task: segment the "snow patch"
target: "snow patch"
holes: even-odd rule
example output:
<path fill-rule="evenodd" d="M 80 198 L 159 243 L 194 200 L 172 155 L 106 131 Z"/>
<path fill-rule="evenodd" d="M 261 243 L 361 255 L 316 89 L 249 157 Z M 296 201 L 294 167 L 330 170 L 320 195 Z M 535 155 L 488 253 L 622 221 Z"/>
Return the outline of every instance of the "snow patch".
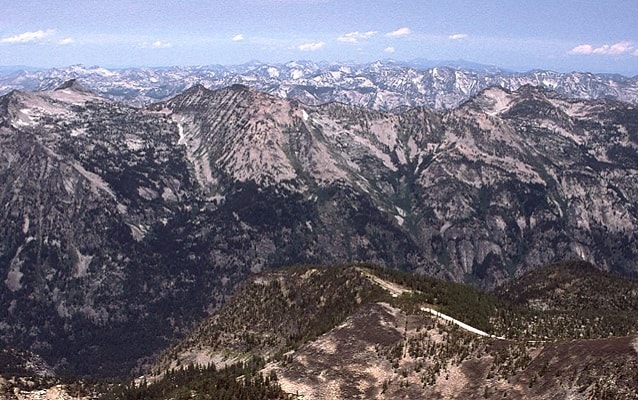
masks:
<path fill-rule="evenodd" d="M 89 266 L 94 256 L 90 255 L 83 255 L 76 247 L 75 251 L 78 259 L 76 263 L 74 272 L 73 277 L 78 278 L 85 277 L 87 274 Z"/>
<path fill-rule="evenodd" d="M 453 226 L 452 222 L 448 221 L 446 221 L 441 227 L 439 231 L 441 236 L 443 236 L 448 229 Z"/>
<path fill-rule="evenodd" d="M 122 215 L 126 215 L 128 210 L 127 211 L 127 206 L 123 204 L 119 203 L 116 206 L 117 211 Z"/>
<path fill-rule="evenodd" d="M 175 193 L 168 187 L 164 187 L 161 196 L 164 201 L 177 201 L 178 198 L 177 197 Z"/>
<path fill-rule="evenodd" d="M 486 102 L 480 106 L 488 115 L 495 116 L 507 109 L 510 105 L 512 101 L 511 96 L 501 88 L 497 87 L 493 87 L 484 91 L 483 95 Z"/>
<path fill-rule="evenodd" d="M 139 242 L 143 240 L 148 231 L 148 227 L 144 225 L 141 225 L 127 224 L 129 227 L 131 231 L 131 235 L 133 239 Z"/>
<path fill-rule="evenodd" d="M 137 191 L 139 196 L 146 200 L 153 200 L 159 197 L 159 194 L 154 190 L 150 188 L 144 187 L 138 187 Z"/>
<path fill-rule="evenodd" d="M 279 71 L 278 69 L 273 67 L 269 67 L 267 70 L 269 77 L 274 78 L 279 77 Z"/>
<path fill-rule="evenodd" d="M 64 303 L 61 303 L 56 306 L 56 311 L 59 317 L 64 318 L 69 318 L 71 315 Z"/>
<path fill-rule="evenodd" d="M 22 288 L 22 284 L 20 282 L 21 278 L 25 275 L 20 271 L 21 262 L 19 263 L 12 263 L 12 268 L 8 271 L 6 281 L 5 279 L 5 284 L 10 291 L 14 292 Z"/>
<path fill-rule="evenodd" d="M 224 202 L 225 200 L 225 196 L 220 194 L 214 194 L 216 195 L 209 196 L 207 199 L 207 200 L 216 204 L 220 204 Z"/>
<path fill-rule="evenodd" d="M 20 281 L 24 275 L 20 269 L 23 263 L 19 258 L 23 248 L 23 246 L 21 246 L 17 249 L 16 254 L 10 263 L 10 267 L 5 280 L 5 284 L 10 291 L 14 292 L 21 289 L 22 285 Z M 27 239 L 26 243 L 32 241 Z"/>
<path fill-rule="evenodd" d="M 87 132 L 87 129 L 85 128 L 76 128 L 70 132 L 70 136 L 72 137 L 85 136 Z"/>
<path fill-rule="evenodd" d="M 498 228 L 499 230 L 504 232 L 506 229 L 507 225 L 503 218 L 499 215 L 497 215 L 493 217 L 493 220 L 495 224 Z"/>
<path fill-rule="evenodd" d="M 25 214 L 23 222 L 22 229 L 23 234 L 27 234 L 29 229 L 30 224 L 30 220 L 27 214 L 26 216 Z"/>
<path fill-rule="evenodd" d="M 94 193 L 98 194 L 99 190 L 105 191 L 107 194 L 115 200 L 118 200 L 115 194 L 104 180 L 98 175 L 94 173 L 87 171 L 82 165 L 78 163 L 74 163 L 73 166 L 82 176 L 91 182 L 91 186 L 94 192 Z"/>
<path fill-rule="evenodd" d="M 571 244 L 570 242 L 570 249 L 575 253 L 576 253 L 579 258 L 584 261 L 590 261 L 591 257 L 589 256 L 589 252 L 588 248 L 580 243 L 576 242 L 572 242 Z"/>
<path fill-rule="evenodd" d="M 517 216 L 516 222 L 521 232 L 523 232 L 527 227 L 527 225 L 525 217 L 521 216 L 519 216 L 518 218 Z"/>
<path fill-rule="evenodd" d="M 138 138 L 127 138 L 127 139 L 125 143 L 128 149 L 132 151 L 138 151 L 144 149 L 145 146 L 144 141 Z"/>
<path fill-rule="evenodd" d="M 29 109 L 20 109 L 19 112 L 17 116 L 17 120 L 15 121 L 18 126 L 30 126 L 35 124 L 35 120 L 31 117 Z"/>
<path fill-rule="evenodd" d="M 184 129 L 182 124 L 181 123 L 177 123 L 178 133 L 179 136 L 178 145 L 186 145 L 186 138 L 184 134 Z"/>

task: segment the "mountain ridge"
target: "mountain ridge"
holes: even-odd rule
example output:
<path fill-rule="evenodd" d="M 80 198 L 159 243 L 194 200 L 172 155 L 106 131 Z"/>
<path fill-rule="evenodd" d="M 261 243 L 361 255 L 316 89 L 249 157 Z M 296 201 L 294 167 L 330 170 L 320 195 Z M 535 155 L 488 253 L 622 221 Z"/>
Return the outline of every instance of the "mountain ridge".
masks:
<path fill-rule="evenodd" d="M 548 262 L 576 258 L 628 275 L 635 273 L 638 250 L 634 237 L 638 220 L 636 107 L 622 103 L 566 99 L 540 91 L 535 94 L 494 90 L 483 93 L 493 97 L 511 96 L 511 107 L 498 112 L 491 100 L 481 108 L 469 103 L 453 110 L 438 111 L 423 107 L 396 114 L 333 103 L 315 106 L 237 86 L 213 92 L 200 85 L 177 97 L 142 109 L 89 94 L 65 90 L 3 95 L 0 159 L 0 269 L 4 277 L 0 286 L 1 338 L 6 344 L 34 351 L 58 370 L 105 376 L 144 370 L 151 356 L 213 311 L 247 277 L 262 270 L 299 264 L 368 262 L 491 288 Z"/>
<path fill-rule="evenodd" d="M 163 354 L 146 375 L 125 382 L 106 384 L 50 378 L 9 377 L 0 381 L 0 392 L 14 400 L 12 388 L 19 387 L 21 396 L 55 395 L 64 398 L 116 400 L 180 398 L 266 398 L 287 399 L 303 397 L 308 399 L 345 398 L 387 399 L 396 398 L 420 399 L 424 397 L 454 399 L 504 397 L 516 399 L 597 398 L 635 399 L 638 343 L 633 317 L 638 306 L 636 282 L 608 275 L 608 279 L 628 289 L 624 295 L 634 298 L 633 306 L 624 307 L 626 328 L 611 320 L 604 321 L 606 309 L 588 311 L 588 304 L 617 295 L 618 287 L 604 284 L 582 290 L 565 287 L 564 295 L 582 297 L 585 305 L 542 309 L 522 303 L 512 307 L 498 294 L 485 293 L 466 286 L 366 264 L 351 264 L 338 266 L 301 266 L 258 273 L 246 280 L 221 308 Z M 549 265 L 522 277 L 511 288 L 542 285 L 535 296 L 552 298 L 556 274 L 569 280 L 595 280 L 600 274 L 581 261 Z M 517 328 L 521 336 L 504 338 L 484 337 L 459 327 L 423 310 L 425 305 L 468 322 L 486 324 L 485 329 L 495 333 L 514 320 L 523 323 Z M 544 339 L 529 335 L 545 326 Z M 583 331 L 581 324 L 594 326 L 596 331 Z M 11 353 L 0 360 L 16 358 Z"/>
<path fill-rule="evenodd" d="M 190 365 L 212 362 L 220 366 L 257 355 L 269 360 L 263 370 L 264 374 L 276 373 L 278 382 L 286 392 L 316 398 L 356 396 L 362 398 L 424 398 L 472 398 L 487 394 L 517 398 L 553 398 L 571 395 L 577 398 L 615 393 L 616 398 L 632 398 L 636 382 L 629 379 L 616 386 L 608 381 L 629 376 L 636 361 L 635 328 L 622 328 L 611 338 L 607 333 L 616 323 L 594 323 L 605 314 L 605 310 L 594 311 L 582 320 L 578 317 L 588 309 L 574 304 L 559 315 L 543 316 L 543 312 L 524 305 L 509 308 L 496 296 L 456 287 L 450 283 L 388 271 L 369 265 L 352 265 L 338 267 L 307 266 L 263 273 L 251 278 L 222 307 L 219 313 L 207 319 L 185 339 L 164 354 L 154 368 L 149 380 L 162 379 L 161 374 L 173 368 L 186 368 Z M 551 327 L 542 340 L 532 335 L 513 338 L 480 337 L 471 328 L 466 333 L 422 311 L 424 305 L 455 314 L 458 318 L 479 320 L 478 315 L 484 317 L 490 331 L 499 334 L 497 326 L 528 313 L 519 332 L 539 330 L 534 325 L 550 327 L 552 319 L 562 319 L 565 325 Z M 578 279 L 587 279 L 587 265 L 574 263 L 549 265 L 543 269 L 552 275 L 567 269 Z M 603 286 L 578 294 L 565 290 L 568 295 L 581 295 L 592 303 L 616 289 Z M 586 340 L 580 339 L 568 325 L 597 324 L 598 333 L 588 335 Z M 337 318 L 326 318 L 312 311 L 334 302 L 338 298 Z M 632 319 L 634 305 L 625 309 L 625 324 Z M 527 280 L 537 281 L 540 277 L 523 276 L 517 284 L 524 287 Z M 316 332 L 300 326 L 323 321 Z M 636 288 L 636 282 L 629 282 L 626 287 Z M 545 282 L 551 285 L 552 279 L 548 277 Z"/>
<path fill-rule="evenodd" d="M 26 71 L 0 78 L 0 94 L 15 88 L 32 91 L 52 89 L 73 77 L 82 79 L 90 89 L 112 99 L 140 106 L 170 98 L 198 83 L 216 89 L 236 84 L 243 84 L 285 98 L 295 99 L 314 105 L 335 101 L 370 108 L 389 111 L 421 106 L 439 109 L 452 109 L 482 89 L 496 85 L 514 89 L 526 84 L 547 87 L 569 97 L 586 99 L 611 98 L 637 104 L 638 94 L 638 76 L 631 78 L 610 74 L 595 74 L 583 72 L 559 73 L 551 71 L 534 70 L 524 73 L 507 71 L 491 68 L 468 68 L 461 66 L 425 66 L 382 61 L 365 64 L 339 64 L 304 62 L 291 62 L 283 64 L 252 63 L 236 66 L 210 66 L 112 69 L 78 66 L 34 72 Z"/>

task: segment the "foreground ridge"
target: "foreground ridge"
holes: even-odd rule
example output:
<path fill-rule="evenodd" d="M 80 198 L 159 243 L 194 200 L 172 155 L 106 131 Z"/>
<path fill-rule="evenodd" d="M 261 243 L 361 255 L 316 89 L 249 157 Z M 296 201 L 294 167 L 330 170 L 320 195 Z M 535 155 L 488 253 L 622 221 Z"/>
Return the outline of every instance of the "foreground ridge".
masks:
<path fill-rule="evenodd" d="M 610 380 L 628 376 L 637 362 L 636 335 L 591 339 L 556 340 L 564 335 L 557 326 L 544 332 L 553 337 L 544 341 L 530 341 L 528 336 L 506 340 L 488 332 L 498 332 L 497 325 L 516 319 L 533 330 L 542 325 L 547 329 L 556 318 L 577 328 L 581 325 L 580 309 L 556 315 L 556 309 L 530 313 L 530 308 L 512 308 L 491 295 L 452 283 L 361 265 L 340 267 L 304 267 L 261 274 L 244 285 L 219 313 L 206 321 L 185 340 L 169 351 L 157 366 L 156 372 L 192 363 L 213 362 L 217 365 L 236 362 L 257 355 L 270 355 L 262 371 L 264 375 L 275 376 L 284 391 L 310 399 L 356 397 L 372 399 L 440 397 L 461 399 L 489 395 L 512 398 L 549 398 L 556 395 L 587 398 L 600 396 L 604 393 L 620 398 L 635 398 L 635 382 L 629 379 L 620 384 L 610 384 Z M 339 310 L 350 310 L 327 324 L 315 315 L 322 315 L 320 298 L 328 304 L 340 304 Z M 477 324 L 491 321 L 485 332 L 458 321 L 467 318 Z M 591 322 L 610 311 L 596 312 L 590 314 Z M 292 321 L 309 321 L 305 329 Z M 549 266 L 547 271 L 561 271 L 562 266 Z M 225 326 L 231 315 L 236 317 L 230 326 Z M 324 327 L 318 331 L 312 326 L 317 323 Z M 603 329 L 613 327 L 607 320 Z M 461 311 L 457 318 L 447 316 Z M 632 310 L 625 315 L 630 321 Z M 589 293 L 595 297 L 604 293 Z"/>

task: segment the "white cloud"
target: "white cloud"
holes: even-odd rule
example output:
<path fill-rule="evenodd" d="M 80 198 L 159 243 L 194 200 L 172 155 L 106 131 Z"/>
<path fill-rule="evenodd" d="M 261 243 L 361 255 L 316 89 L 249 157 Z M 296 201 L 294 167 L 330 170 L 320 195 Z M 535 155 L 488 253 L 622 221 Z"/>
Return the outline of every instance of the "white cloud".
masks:
<path fill-rule="evenodd" d="M 632 53 L 634 56 L 638 56 L 638 49 L 636 50 Z"/>
<path fill-rule="evenodd" d="M 395 52 L 395 48 L 391 46 L 390 47 L 386 47 L 384 50 L 384 52 L 389 53 L 393 53 Z"/>
<path fill-rule="evenodd" d="M 629 52 L 633 49 L 633 46 L 631 42 L 625 41 L 621 42 L 611 45 L 609 49 L 609 54 L 621 54 Z"/>
<path fill-rule="evenodd" d="M 243 34 L 238 34 L 234 36 L 233 36 L 231 40 L 236 42 L 241 41 L 243 41 L 245 38 Z"/>
<path fill-rule="evenodd" d="M 575 47 L 569 51 L 569 54 L 588 55 L 592 54 L 611 55 L 617 55 L 629 53 L 635 48 L 632 43 L 628 41 L 623 41 L 610 45 L 606 44 L 599 47 L 595 47 L 589 44 L 582 44 Z"/>
<path fill-rule="evenodd" d="M 575 47 L 568 52 L 571 54 L 592 54 L 594 49 L 592 45 L 587 44 L 583 44 Z"/>
<path fill-rule="evenodd" d="M 467 38 L 468 36 L 467 34 L 457 33 L 458 34 L 453 34 L 449 36 L 449 39 L 454 40 L 459 40 Z"/>
<path fill-rule="evenodd" d="M 53 29 L 49 29 L 47 30 L 40 30 L 32 32 L 26 32 L 13 36 L 7 37 L 0 39 L 0 43 L 26 43 L 40 40 L 55 34 L 56 31 Z"/>
<path fill-rule="evenodd" d="M 350 43 L 357 43 L 359 40 L 364 39 L 368 39 L 377 34 L 377 31 L 359 32 L 356 31 L 354 32 L 347 33 L 337 38 L 338 41 Z"/>
<path fill-rule="evenodd" d="M 150 44 L 146 43 L 145 43 L 141 46 L 143 47 L 158 49 L 168 48 L 172 47 L 172 44 L 168 42 L 159 41 L 159 40 Z"/>
<path fill-rule="evenodd" d="M 404 27 L 388 33 L 387 32 L 386 36 L 391 37 L 398 37 L 405 36 L 411 34 L 411 30 L 409 28 L 405 27 Z"/>
<path fill-rule="evenodd" d="M 172 47 L 172 44 L 167 42 L 157 41 L 152 44 L 153 49 L 154 48 L 168 48 Z"/>
<path fill-rule="evenodd" d="M 67 45 L 72 44 L 76 41 L 72 38 L 68 37 L 68 38 L 61 39 L 58 43 L 60 45 Z"/>
<path fill-rule="evenodd" d="M 298 48 L 301 51 L 315 51 L 320 49 L 324 47 L 326 44 L 325 42 L 314 42 L 310 43 L 307 43 L 299 45 Z"/>

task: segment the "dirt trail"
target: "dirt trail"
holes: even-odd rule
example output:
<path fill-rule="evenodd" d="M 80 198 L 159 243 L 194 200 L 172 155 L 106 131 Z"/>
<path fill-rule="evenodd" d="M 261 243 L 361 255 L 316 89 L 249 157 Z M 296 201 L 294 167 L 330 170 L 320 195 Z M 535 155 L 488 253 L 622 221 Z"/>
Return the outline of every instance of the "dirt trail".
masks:
<path fill-rule="evenodd" d="M 495 336 L 471 326 L 450 316 L 449 316 L 431 308 L 421 307 L 420 310 L 431 314 L 446 321 L 450 322 L 469 332 L 482 336 L 505 340 L 505 338 Z M 413 291 L 395 283 L 384 280 L 377 276 L 364 270 L 361 270 L 366 276 L 381 287 L 389 292 L 393 297 L 397 297 L 405 293 L 412 293 Z"/>

